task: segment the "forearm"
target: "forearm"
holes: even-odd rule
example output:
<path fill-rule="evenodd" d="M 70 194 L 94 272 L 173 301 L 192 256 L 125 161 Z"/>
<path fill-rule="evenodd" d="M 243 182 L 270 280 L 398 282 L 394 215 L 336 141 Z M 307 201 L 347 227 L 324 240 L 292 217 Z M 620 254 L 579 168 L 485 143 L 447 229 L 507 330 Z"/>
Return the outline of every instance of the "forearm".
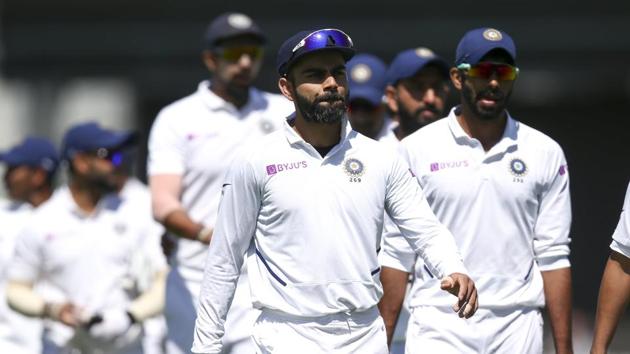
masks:
<path fill-rule="evenodd" d="M 6 288 L 7 302 L 11 309 L 26 316 L 33 317 L 44 317 L 46 306 L 44 299 L 33 291 L 32 284 L 23 282 L 9 281 Z"/>
<path fill-rule="evenodd" d="M 160 313 L 163 309 L 164 305 L 166 277 L 168 270 L 163 270 L 156 274 L 150 288 L 133 301 L 129 306 L 128 310 L 135 320 L 141 322 Z"/>
<path fill-rule="evenodd" d="M 571 268 L 562 268 L 560 269 L 551 270 L 541 272 L 544 283 L 544 291 L 546 302 L 546 307 L 551 325 L 555 348 L 557 353 L 573 353 L 572 340 L 572 293 Z"/>
<path fill-rule="evenodd" d="M 605 270 L 603 275 L 599 293 L 593 342 L 591 352 L 594 353 L 605 353 L 611 342 L 620 319 L 626 308 L 630 295 L 630 259 L 618 253 L 613 251 L 607 262 Z"/>
<path fill-rule="evenodd" d="M 379 310 L 384 321 L 386 328 L 388 346 L 391 346 L 392 339 L 405 296 L 407 281 L 410 274 L 393 268 L 386 267 L 382 267 L 380 278 L 383 286 L 384 293 L 378 305 Z"/>
<path fill-rule="evenodd" d="M 176 235 L 180 237 L 192 240 L 196 240 L 200 232 L 204 229 L 203 225 L 192 220 L 188 215 L 186 211 L 182 209 L 178 209 L 171 212 L 162 220 L 162 223 L 167 230 Z"/>

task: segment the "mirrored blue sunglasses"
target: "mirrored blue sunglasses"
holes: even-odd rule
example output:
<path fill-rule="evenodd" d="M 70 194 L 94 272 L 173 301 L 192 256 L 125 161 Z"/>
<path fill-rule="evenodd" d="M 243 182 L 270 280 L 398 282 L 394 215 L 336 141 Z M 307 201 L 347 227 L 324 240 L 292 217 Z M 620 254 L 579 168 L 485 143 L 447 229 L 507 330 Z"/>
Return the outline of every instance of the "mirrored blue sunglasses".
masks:
<path fill-rule="evenodd" d="M 341 30 L 329 28 L 330 29 L 322 29 L 311 33 L 304 38 L 292 49 L 292 53 L 294 53 L 300 49 L 303 48 L 308 51 L 328 47 L 338 47 L 353 48 L 353 44 L 351 38 Z"/>

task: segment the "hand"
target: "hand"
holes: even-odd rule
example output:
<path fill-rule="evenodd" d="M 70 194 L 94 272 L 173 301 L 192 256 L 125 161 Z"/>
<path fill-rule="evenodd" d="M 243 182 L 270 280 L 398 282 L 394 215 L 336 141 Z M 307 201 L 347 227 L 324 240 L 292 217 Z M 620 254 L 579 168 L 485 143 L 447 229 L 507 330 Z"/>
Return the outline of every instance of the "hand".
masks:
<path fill-rule="evenodd" d="M 86 325 L 90 335 L 97 339 L 106 340 L 111 340 L 124 334 L 129 329 L 132 324 L 131 318 L 124 309 L 112 309 L 93 315 Z"/>
<path fill-rule="evenodd" d="M 459 273 L 454 273 L 441 280 L 441 289 L 446 291 L 458 297 L 457 303 L 453 306 L 453 310 L 458 313 L 459 317 L 470 318 L 476 311 L 478 307 L 478 302 L 477 291 L 473 281 L 466 275 Z"/>
<path fill-rule="evenodd" d="M 44 316 L 60 322 L 70 327 L 74 327 L 78 326 L 80 322 L 79 309 L 71 303 L 67 302 L 65 303 L 49 303 L 45 304 L 44 311 Z"/>

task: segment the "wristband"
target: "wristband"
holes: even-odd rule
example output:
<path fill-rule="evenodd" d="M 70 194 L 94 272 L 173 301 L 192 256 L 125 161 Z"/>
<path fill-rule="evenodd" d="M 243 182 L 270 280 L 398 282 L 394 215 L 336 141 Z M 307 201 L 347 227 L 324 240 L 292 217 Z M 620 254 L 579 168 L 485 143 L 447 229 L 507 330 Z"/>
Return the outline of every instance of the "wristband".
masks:
<path fill-rule="evenodd" d="M 212 234 L 213 230 L 212 228 L 208 227 L 204 227 L 197 233 L 196 238 L 196 240 L 202 242 L 208 242 Z"/>

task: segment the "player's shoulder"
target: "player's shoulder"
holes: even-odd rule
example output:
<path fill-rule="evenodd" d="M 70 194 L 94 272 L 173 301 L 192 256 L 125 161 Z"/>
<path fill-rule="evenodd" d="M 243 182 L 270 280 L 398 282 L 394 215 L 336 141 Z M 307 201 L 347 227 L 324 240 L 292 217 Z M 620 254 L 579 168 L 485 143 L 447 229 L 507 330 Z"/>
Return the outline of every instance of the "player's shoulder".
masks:
<path fill-rule="evenodd" d="M 562 148 L 560 144 L 554 139 L 545 133 L 528 125 L 524 123 L 519 121 L 514 121 L 518 128 L 518 138 L 522 143 L 531 148 L 534 148 L 538 150 L 562 152 Z"/>
<path fill-rule="evenodd" d="M 264 91 L 256 88 L 252 88 L 252 92 L 257 96 L 258 106 L 265 110 L 282 116 L 286 116 L 294 111 L 294 104 L 281 94 Z"/>

